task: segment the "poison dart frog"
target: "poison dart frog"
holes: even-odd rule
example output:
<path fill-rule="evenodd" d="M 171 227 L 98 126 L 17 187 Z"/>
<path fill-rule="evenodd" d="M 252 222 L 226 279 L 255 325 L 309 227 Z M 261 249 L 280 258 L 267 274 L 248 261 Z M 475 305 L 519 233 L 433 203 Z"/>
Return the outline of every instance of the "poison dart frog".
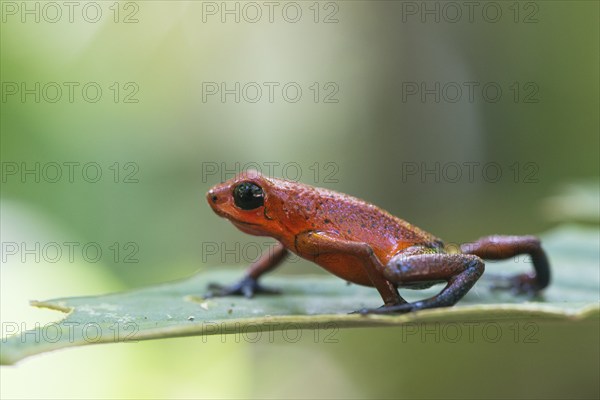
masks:
<path fill-rule="evenodd" d="M 259 282 L 260 277 L 278 267 L 290 252 L 315 263 L 331 273 L 349 282 L 376 288 L 385 303 L 379 308 L 358 310 L 362 314 L 404 313 L 433 308 L 453 306 L 469 291 L 484 272 L 484 259 L 494 260 L 511 258 L 520 254 L 529 254 L 535 271 L 508 277 L 502 286 L 517 292 L 534 294 L 547 287 L 550 281 L 550 269 L 548 260 L 539 240 L 533 236 L 487 236 L 461 246 L 459 252 L 449 252 L 441 240 L 429 233 L 369 203 L 348 195 L 291 181 L 264 176 L 256 171 L 249 170 L 211 188 L 206 195 L 208 202 L 215 213 L 229 220 L 240 230 L 251 235 L 272 237 L 278 241 L 277 245 L 251 265 L 242 279 L 231 286 L 210 285 L 206 297 L 236 295 L 251 297 L 258 293 L 279 293 L 274 289 L 264 287 Z M 447 283 L 440 293 L 430 298 L 409 303 L 400 296 L 398 288 L 423 289 L 439 283 Z"/>

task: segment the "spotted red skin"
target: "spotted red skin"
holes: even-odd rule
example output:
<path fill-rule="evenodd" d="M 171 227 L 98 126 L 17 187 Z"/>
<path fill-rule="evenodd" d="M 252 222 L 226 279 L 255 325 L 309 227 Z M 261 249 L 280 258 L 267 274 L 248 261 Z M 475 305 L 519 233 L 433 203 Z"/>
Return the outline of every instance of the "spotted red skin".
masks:
<path fill-rule="evenodd" d="M 207 194 L 208 202 L 216 213 L 229 220 L 242 231 L 254 235 L 272 237 L 279 241 L 289 250 L 316 263 L 337 276 L 348 281 L 367 286 L 373 286 L 365 270 L 365 264 L 352 254 L 342 253 L 328 253 L 313 255 L 302 254 L 296 246 L 296 238 L 298 234 L 310 231 L 326 232 L 347 240 L 366 243 L 370 246 L 383 265 L 387 265 L 392 257 L 407 248 L 418 245 L 442 250 L 443 244 L 440 239 L 401 219 L 392 215 L 376 206 L 354 197 L 334 191 L 285 180 L 266 177 L 253 170 L 213 187 Z M 252 182 L 262 187 L 265 194 L 264 205 L 255 210 L 244 211 L 234 206 L 232 198 L 233 189 L 239 182 Z"/>

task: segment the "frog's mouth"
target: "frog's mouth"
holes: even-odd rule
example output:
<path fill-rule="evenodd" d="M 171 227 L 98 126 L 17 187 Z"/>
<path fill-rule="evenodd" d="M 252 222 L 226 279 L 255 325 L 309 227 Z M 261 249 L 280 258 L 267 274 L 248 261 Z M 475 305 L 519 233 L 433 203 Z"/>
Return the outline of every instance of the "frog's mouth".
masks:
<path fill-rule="evenodd" d="M 214 207 L 211 203 L 211 207 L 216 214 L 220 217 L 228 219 L 232 218 L 229 214 L 225 212 L 221 209 L 218 207 Z"/>
<path fill-rule="evenodd" d="M 240 220 L 236 219 L 235 216 L 234 216 L 218 207 L 213 207 L 213 211 L 220 217 L 224 218 L 228 220 L 237 227 L 244 227 L 259 226 L 259 224 Z"/>
<path fill-rule="evenodd" d="M 231 221 L 233 225 L 241 231 L 248 234 L 255 235 L 264 235 L 264 233 L 261 229 L 261 228 L 260 224 L 252 223 L 243 221 L 239 221 L 235 220 L 232 219 Z"/>
<path fill-rule="evenodd" d="M 232 223 L 237 226 L 247 226 L 251 227 L 252 226 L 256 226 L 256 227 L 260 226 L 259 224 L 255 223 L 248 222 L 244 221 L 232 220 Z"/>

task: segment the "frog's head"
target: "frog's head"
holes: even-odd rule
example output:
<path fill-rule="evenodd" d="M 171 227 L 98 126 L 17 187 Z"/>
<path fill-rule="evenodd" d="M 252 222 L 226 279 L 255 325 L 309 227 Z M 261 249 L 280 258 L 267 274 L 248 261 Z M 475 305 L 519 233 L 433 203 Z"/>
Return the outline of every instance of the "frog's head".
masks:
<path fill-rule="evenodd" d="M 283 231 L 278 219 L 274 217 L 274 209 L 279 203 L 279 195 L 274 181 L 253 170 L 248 170 L 225 182 L 216 185 L 209 190 L 206 195 L 208 203 L 216 214 L 229 220 L 239 229 L 244 232 L 252 235 L 276 237 Z"/>

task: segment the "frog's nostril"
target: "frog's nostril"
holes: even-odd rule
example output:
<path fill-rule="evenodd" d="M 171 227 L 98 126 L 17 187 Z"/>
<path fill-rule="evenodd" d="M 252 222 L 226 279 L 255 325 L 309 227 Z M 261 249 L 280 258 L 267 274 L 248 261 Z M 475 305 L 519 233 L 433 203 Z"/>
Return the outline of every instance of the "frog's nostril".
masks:
<path fill-rule="evenodd" d="M 217 200 L 218 199 L 216 195 L 213 195 L 211 198 L 213 202 L 216 202 Z"/>

